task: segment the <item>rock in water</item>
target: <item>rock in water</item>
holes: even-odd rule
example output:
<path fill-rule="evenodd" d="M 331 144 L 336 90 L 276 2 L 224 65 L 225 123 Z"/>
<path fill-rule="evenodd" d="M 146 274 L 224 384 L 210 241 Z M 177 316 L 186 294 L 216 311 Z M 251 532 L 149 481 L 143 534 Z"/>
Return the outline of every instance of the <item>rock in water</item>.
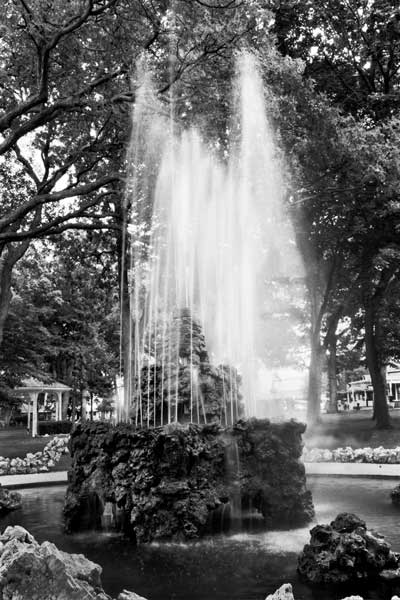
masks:
<path fill-rule="evenodd" d="M 265 600 L 295 600 L 293 595 L 292 586 L 290 583 L 285 583 L 287 584 L 284 584 L 277 590 L 272 594 L 268 595 Z"/>
<path fill-rule="evenodd" d="M 19 526 L 13 527 L 9 526 L 0 537 L 0 597 L 7 600 L 112 600 L 103 590 L 101 584 L 101 567 L 88 559 L 83 555 L 71 554 L 61 551 L 53 544 L 47 541 L 40 545 L 25 529 Z M 120 600 L 145 600 L 130 592 L 123 592 L 120 596 Z"/>
<path fill-rule="evenodd" d="M 310 583 L 319 584 L 340 584 L 355 581 L 365 581 L 379 576 L 385 579 L 400 579 L 400 554 L 391 551 L 390 546 L 381 535 L 367 529 L 365 522 L 355 515 L 348 513 L 340 513 L 330 525 L 317 525 L 310 531 L 311 535 L 310 543 L 305 546 L 298 560 L 298 573 Z"/>
<path fill-rule="evenodd" d="M 1 516 L 9 512 L 20 508 L 22 504 L 21 500 L 21 496 L 18 492 L 14 492 L 7 489 L 0 485 L 0 516 Z"/>
<path fill-rule="evenodd" d="M 118 596 L 117 600 L 147 600 L 141 596 L 137 595 L 136 593 L 125 590 L 123 590 Z"/>
<path fill-rule="evenodd" d="M 292 589 L 292 585 L 289 583 L 284 584 L 277 590 L 272 594 L 268 595 L 265 600 L 295 600 Z M 364 600 L 361 596 L 357 595 L 353 595 L 342 599 L 343 600 Z M 397 596 L 393 596 L 391 600 L 400 600 Z"/>
<path fill-rule="evenodd" d="M 397 485 L 391 492 L 391 499 L 393 504 L 396 505 L 400 505 L 400 485 Z"/>

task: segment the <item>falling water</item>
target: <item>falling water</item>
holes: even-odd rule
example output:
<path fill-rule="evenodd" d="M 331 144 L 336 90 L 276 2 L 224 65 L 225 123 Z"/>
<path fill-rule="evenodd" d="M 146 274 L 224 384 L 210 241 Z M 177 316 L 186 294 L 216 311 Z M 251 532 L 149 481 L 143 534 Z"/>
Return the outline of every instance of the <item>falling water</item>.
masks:
<path fill-rule="evenodd" d="M 238 61 L 238 66 L 229 159 L 223 163 L 194 128 L 177 134 L 154 104 L 147 79 L 138 96 L 134 117 L 133 165 L 129 192 L 133 198 L 131 270 L 132 360 L 136 392 L 129 390 L 129 398 L 134 398 L 134 418 L 137 424 L 148 426 L 179 421 L 205 422 L 218 418 L 224 424 L 231 424 L 241 416 L 265 416 L 268 410 L 267 392 L 261 389 L 262 372 L 266 358 L 272 357 L 278 337 L 282 339 L 290 328 L 290 283 L 301 277 L 302 271 L 289 218 L 284 209 L 280 172 L 271 130 L 267 119 L 262 80 L 253 56 L 244 53 Z M 141 224 L 151 205 L 152 213 L 150 232 L 146 233 Z M 220 397 L 219 409 L 209 412 L 210 393 Z M 238 393 L 238 372 L 242 383 Z"/>

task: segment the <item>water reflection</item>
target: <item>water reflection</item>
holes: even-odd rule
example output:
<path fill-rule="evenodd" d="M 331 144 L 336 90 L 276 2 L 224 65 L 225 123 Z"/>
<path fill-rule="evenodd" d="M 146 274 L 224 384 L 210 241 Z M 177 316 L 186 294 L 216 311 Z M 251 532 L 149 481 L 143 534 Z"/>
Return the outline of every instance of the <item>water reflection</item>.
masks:
<path fill-rule="evenodd" d="M 308 539 L 308 527 L 287 531 L 272 531 L 264 533 L 214 537 L 197 543 L 185 544 L 152 544 L 137 548 L 127 541 L 111 533 L 86 533 L 70 536 L 63 534 L 61 520 L 64 487 L 45 487 L 23 490 L 23 508 L 1 520 L 1 529 L 10 524 L 22 524 L 41 542 L 49 539 L 62 549 L 71 552 L 83 553 L 103 566 L 103 583 L 107 592 L 115 596 L 124 588 L 133 590 L 151 600 L 247 600 L 261 600 L 284 582 L 291 581 L 294 585 L 296 600 L 333 600 L 343 597 L 343 593 L 336 593 L 332 590 L 311 590 L 296 579 L 296 556 Z M 369 527 L 383 533 L 396 551 L 400 551 L 399 510 L 392 506 L 388 492 L 395 486 L 393 480 L 358 478 L 309 478 L 308 482 L 314 497 L 318 522 L 329 522 L 341 511 L 355 512 L 367 521 Z M 364 589 L 364 598 L 386 598 L 381 590 L 373 592 Z"/>

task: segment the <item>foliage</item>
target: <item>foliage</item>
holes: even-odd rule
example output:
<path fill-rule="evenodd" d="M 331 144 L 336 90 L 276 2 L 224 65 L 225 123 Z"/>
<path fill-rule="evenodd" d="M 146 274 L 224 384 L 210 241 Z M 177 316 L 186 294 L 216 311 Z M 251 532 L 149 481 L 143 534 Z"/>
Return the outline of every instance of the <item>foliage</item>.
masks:
<path fill-rule="evenodd" d="M 72 425 L 71 421 L 38 421 L 38 435 L 50 435 L 65 434 L 70 433 Z"/>
<path fill-rule="evenodd" d="M 103 398 L 97 407 L 97 411 L 101 413 L 102 417 L 103 416 L 107 413 L 112 414 L 115 410 L 115 408 L 112 399 L 108 398 Z"/>
<path fill-rule="evenodd" d="M 13 416 L 15 417 L 19 411 L 21 403 L 21 399 L 16 398 L 11 394 L 11 390 L 2 383 L 0 386 L 0 418 L 8 425 Z"/>
<path fill-rule="evenodd" d="M 302 57 L 307 63 L 306 75 L 317 81 L 317 88 L 327 94 L 349 112 L 362 119 L 378 121 L 396 114 L 399 107 L 400 17 L 398 2 L 391 0 L 349 0 L 345 2 L 338 0 L 323 0 L 319 2 L 308 0 L 300 3 L 293 2 L 281 3 L 275 7 L 275 29 L 281 51 L 295 57 Z"/>
<path fill-rule="evenodd" d="M 4 336 L 4 352 L 1 359 L 2 378 L 11 386 L 30 374 L 44 380 L 52 378 L 71 386 L 75 390 L 82 390 L 86 387 L 101 395 L 109 392 L 112 388 L 118 364 L 118 341 L 119 337 L 117 289 L 114 261 L 107 254 L 103 254 L 99 243 L 96 255 L 90 254 L 91 241 L 80 231 L 63 240 L 56 246 L 48 244 L 41 249 L 49 256 L 44 266 L 40 253 L 32 250 L 19 265 L 15 280 L 14 294 Z M 115 293 L 110 293 L 114 285 Z"/>
<path fill-rule="evenodd" d="M 141 134 L 132 125 L 130 109 L 139 110 L 140 69 L 134 66 L 137 60 L 151 70 L 154 83 L 154 105 L 161 114 L 174 116 L 180 127 L 196 124 L 204 136 L 224 154 L 231 124 L 229 116 L 235 98 L 230 89 L 236 52 L 244 46 L 257 52 L 266 85 L 266 95 L 280 150 L 284 153 L 287 199 L 306 267 L 309 304 L 308 326 L 312 347 L 311 386 L 314 410 L 319 404 L 319 376 L 327 349 L 333 342 L 343 320 L 349 320 L 364 332 L 369 367 L 377 372 L 397 351 L 398 267 L 399 128 L 400 16 L 397 3 L 390 0 L 277 2 L 222 0 L 176 0 L 172 6 L 164 0 L 77 0 L 73 3 L 5 0 L 4 9 L 8 21 L 0 29 L 3 68 L 0 77 L 0 344 L 4 328 L 0 380 L 12 387 L 25 375 L 53 376 L 70 384 L 77 390 L 87 386 L 100 394 L 108 391 L 118 366 L 118 285 L 128 291 L 123 226 L 132 219 L 137 230 L 148 231 L 152 194 L 140 196 L 141 213 L 135 212 L 132 190 L 123 191 L 129 170 L 126 157 L 141 155 Z M 126 299 L 122 298 L 123 328 L 128 331 Z M 132 127 L 135 133 L 130 151 L 127 147 Z M 271 29 L 276 37 L 278 51 L 271 42 Z M 156 145 L 147 151 L 155 158 L 158 149 Z M 31 248 L 32 239 L 41 241 Z"/>

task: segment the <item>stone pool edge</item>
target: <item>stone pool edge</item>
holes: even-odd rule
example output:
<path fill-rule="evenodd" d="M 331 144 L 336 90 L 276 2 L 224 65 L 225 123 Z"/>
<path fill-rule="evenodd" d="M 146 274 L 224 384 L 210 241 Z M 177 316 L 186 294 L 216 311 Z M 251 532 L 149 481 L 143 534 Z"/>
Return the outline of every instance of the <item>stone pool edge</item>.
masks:
<path fill-rule="evenodd" d="M 304 462 L 306 475 L 337 476 L 366 477 L 364 476 L 375 477 L 400 478 L 400 464 L 377 463 L 323 462 Z"/>
<path fill-rule="evenodd" d="M 68 471 L 56 471 L 52 472 L 27 474 L 21 474 L 0 476 L 0 485 L 9 488 L 23 488 L 36 487 L 48 485 L 66 484 L 68 479 Z"/>

